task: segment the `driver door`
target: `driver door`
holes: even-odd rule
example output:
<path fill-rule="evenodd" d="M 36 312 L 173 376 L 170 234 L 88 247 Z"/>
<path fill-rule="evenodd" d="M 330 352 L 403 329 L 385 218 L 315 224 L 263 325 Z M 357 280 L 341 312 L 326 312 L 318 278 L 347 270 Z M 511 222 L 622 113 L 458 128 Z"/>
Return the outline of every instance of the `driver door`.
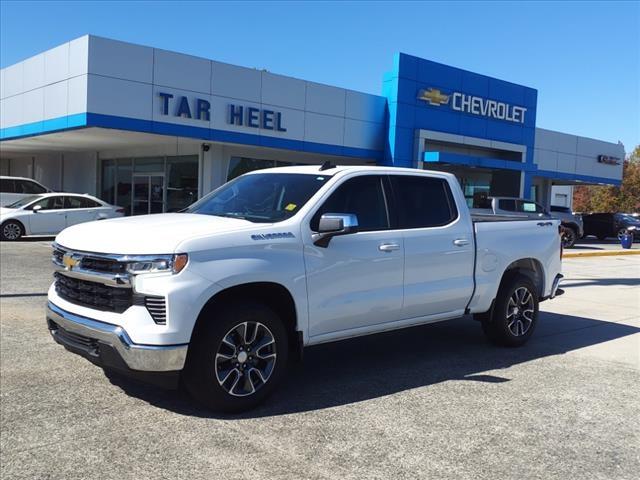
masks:
<path fill-rule="evenodd" d="M 309 309 L 309 337 L 325 335 L 395 321 L 401 318 L 403 299 L 403 278 L 404 262 L 403 239 L 399 232 L 390 230 L 390 219 L 385 194 L 386 176 L 366 175 L 348 179 L 338 186 L 313 216 L 305 236 L 304 254 L 307 282 Z M 315 246 L 310 235 L 317 230 L 320 216 L 325 213 L 343 213 L 356 214 L 360 230 L 356 233 L 332 238 L 326 248 Z"/>

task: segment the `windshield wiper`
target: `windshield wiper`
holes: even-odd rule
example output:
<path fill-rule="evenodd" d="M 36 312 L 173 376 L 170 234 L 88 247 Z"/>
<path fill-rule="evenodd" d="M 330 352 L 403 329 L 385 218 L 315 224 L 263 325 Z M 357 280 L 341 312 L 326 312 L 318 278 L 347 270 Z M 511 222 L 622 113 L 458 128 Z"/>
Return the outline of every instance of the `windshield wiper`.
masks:
<path fill-rule="evenodd" d="M 226 213 L 220 213 L 210 214 L 214 216 L 242 219 L 246 219 L 246 218 L 243 214 L 232 212 L 228 212 Z"/>

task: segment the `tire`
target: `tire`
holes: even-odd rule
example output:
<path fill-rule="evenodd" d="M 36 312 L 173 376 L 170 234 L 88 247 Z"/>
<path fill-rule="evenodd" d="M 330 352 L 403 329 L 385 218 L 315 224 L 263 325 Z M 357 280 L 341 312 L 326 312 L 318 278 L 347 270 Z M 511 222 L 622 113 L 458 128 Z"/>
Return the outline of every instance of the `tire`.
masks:
<path fill-rule="evenodd" d="M 626 232 L 627 234 L 627 229 L 625 228 L 620 228 L 618 231 L 616 236 L 619 241 L 620 241 L 622 237 Z"/>
<path fill-rule="evenodd" d="M 578 237 L 578 233 L 573 227 L 563 226 L 562 229 L 561 239 L 563 248 L 570 248 L 574 246 L 576 242 Z"/>
<path fill-rule="evenodd" d="M 4 241 L 15 241 L 20 239 L 25 233 L 24 227 L 20 222 L 13 220 L 8 220 L 1 225 L 0 232 L 0 238 Z"/>
<path fill-rule="evenodd" d="M 266 399 L 273 391 L 286 371 L 288 356 L 288 343 L 287 334 L 282 322 L 272 310 L 263 304 L 253 303 L 244 303 L 239 305 L 227 305 L 206 311 L 199 322 L 206 322 L 198 327 L 190 346 L 184 373 L 184 383 L 186 388 L 195 399 L 210 409 L 221 412 L 241 412 L 254 408 Z"/>
<path fill-rule="evenodd" d="M 495 344 L 508 347 L 518 347 L 524 345 L 534 332 L 538 319 L 538 295 L 535 286 L 528 277 L 517 274 L 506 278 L 502 283 L 498 292 L 491 314 L 482 319 L 482 328 L 487 337 Z"/>

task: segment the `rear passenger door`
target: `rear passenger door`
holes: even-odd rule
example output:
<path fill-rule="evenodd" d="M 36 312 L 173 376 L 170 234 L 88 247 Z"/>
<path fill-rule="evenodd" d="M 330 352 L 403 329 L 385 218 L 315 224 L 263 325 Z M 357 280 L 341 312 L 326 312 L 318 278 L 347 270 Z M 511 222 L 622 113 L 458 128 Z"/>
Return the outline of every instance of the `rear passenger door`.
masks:
<path fill-rule="evenodd" d="M 80 196 L 65 196 L 66 225 L 69 226 L 90 221 L 96 220 L 98 216 L 98 209 L 90 206 L 89 202 L 94 205 L 96 203 L 91 200 Z"/>
<path fill-rule="evenodd" d="M 442 314 L 463 314 L 473 290 L 474 245 L 471 221 L 459 213 L 449 184 L 445 178 L 431 177 L 424 175 L 397 175 L 393 174 L 389 176 L 392 186 L 398 225 L 403 232 L 405 261 L 403 318 L 410 318 Z"/>

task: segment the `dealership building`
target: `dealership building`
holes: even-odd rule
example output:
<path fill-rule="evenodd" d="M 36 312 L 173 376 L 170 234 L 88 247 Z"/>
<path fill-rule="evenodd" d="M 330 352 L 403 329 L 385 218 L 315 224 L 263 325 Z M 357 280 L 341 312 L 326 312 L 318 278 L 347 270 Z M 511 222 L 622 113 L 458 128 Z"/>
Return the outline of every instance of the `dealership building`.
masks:
<path fill-rule="evenodd" d="M 369 94 L 178 53 L 86 35 L 1 70 L 0 175 L 32 177 L 54 190 L 95 194 L 106 201 L 125 207 L 130 214 L 176 211 L 235 176 L 254 169 L 293 164 L 319 164 L 329 160 L 336 164 L 381 165 L 450 171 L 456 175 L 470 205 L 487 195 L 528 197 L 547 205 L 570 203 L 570 186 L 582 184 L 620 185 L 624 145 L 548 130 L 536 127 L 537 89 L 399 53 L 381 83 L 381 95 Z"/>

